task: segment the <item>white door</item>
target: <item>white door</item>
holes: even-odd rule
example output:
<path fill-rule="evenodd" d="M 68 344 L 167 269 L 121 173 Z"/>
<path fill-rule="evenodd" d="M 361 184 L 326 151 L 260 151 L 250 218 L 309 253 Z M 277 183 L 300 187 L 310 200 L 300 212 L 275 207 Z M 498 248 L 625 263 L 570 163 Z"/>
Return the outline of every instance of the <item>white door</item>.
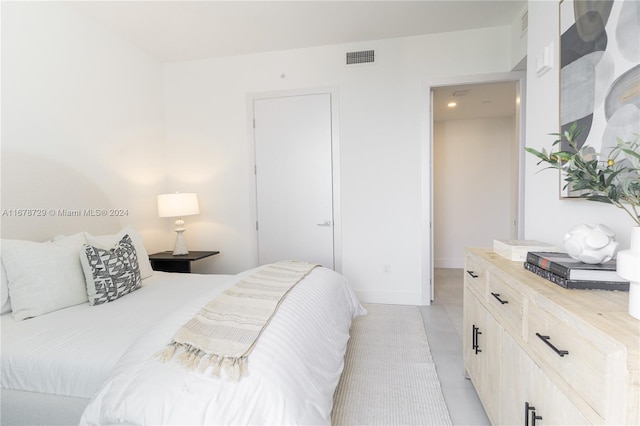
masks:
<path fill-rule="evenodd" d="M 313 262 L 334 269 L 334 226 L 332 192 L 332 144 L 331 95 L 327 93 L 254 100 L 254 132 L 256 163 L 258 253 L 259 265 L 289 259 Z"/>

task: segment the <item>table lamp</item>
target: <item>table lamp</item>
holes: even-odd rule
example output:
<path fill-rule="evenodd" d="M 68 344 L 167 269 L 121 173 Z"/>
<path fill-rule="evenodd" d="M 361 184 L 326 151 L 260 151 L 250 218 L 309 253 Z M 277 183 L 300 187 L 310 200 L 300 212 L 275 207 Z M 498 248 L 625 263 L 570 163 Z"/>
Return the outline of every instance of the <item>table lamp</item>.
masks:
<path fill-rule="evenodd" d="M 162 194 L 157 196 L 158 210 L 159 217 L 176 217 L 175 226 L 176 238 L 173 255 L 184 255 L 188 254 L 186 243 L 183 234 L 185 230 L 184 225 L 184 221 L 181 217 L 192 215 L 200 214 L 197 193 L 172 193 L 170 194 Z"/>

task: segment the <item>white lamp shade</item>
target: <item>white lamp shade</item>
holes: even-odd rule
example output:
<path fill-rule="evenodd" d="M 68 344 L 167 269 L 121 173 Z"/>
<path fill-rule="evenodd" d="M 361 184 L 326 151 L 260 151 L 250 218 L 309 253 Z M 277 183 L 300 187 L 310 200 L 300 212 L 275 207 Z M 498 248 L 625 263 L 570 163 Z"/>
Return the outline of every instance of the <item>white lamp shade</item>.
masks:
<path fill-rule="evenodd" d="M 158 212 L 159 217 L 179 217 L 200 214 L 197 193 L 173 193 L 171 194 L 162 194 L 157 196 Z"/>

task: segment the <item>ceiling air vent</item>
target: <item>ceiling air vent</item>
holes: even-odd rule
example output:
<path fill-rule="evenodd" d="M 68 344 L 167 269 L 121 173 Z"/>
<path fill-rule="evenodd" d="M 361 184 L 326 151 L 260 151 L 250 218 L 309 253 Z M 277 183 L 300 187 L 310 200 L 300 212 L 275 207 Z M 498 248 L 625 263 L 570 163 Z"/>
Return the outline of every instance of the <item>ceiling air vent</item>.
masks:
<path fill-rule="evenodd" d="M 350 65 L 371 63 L 375 63 L 375 50 L 365 50 L 367 51 L 346 52 L 346 65 Z"/>

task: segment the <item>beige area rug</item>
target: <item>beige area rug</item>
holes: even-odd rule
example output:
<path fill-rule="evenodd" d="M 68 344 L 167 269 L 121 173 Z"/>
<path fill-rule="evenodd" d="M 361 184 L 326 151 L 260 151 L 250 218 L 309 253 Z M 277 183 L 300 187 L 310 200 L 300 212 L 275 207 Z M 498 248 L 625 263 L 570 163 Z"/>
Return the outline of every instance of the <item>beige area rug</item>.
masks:
<path fill-rule="evenodd" d="M 414 306 L 378 305 L 365 305 L 369 315 L 356 318 L 353 323 L 345 361 L 345 368 L 335 393 L 332 420 L 333 425 L 452 425 L 444 399 L 426 335 L 419 308 Z"/>

